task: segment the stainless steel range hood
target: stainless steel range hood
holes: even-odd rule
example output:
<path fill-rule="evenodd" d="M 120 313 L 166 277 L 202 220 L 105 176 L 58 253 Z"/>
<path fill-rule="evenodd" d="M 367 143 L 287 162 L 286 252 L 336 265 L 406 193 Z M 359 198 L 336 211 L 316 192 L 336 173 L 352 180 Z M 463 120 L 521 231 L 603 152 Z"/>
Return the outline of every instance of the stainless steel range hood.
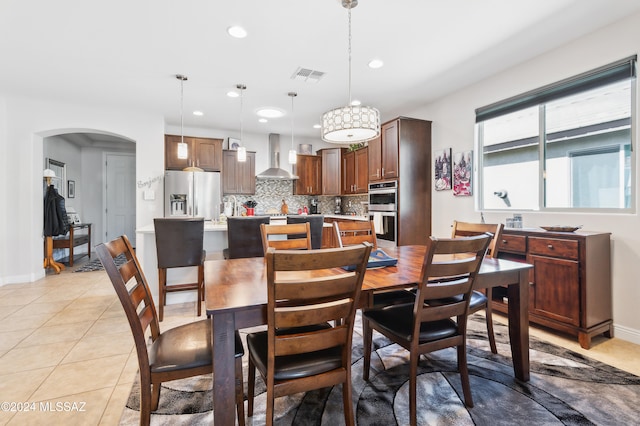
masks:
<path fill-rule="evenodd" d="M 280 168 L 280 134 L 269 134 L 269 145 L 270 163 L 270 167 L 256 176 L 259 179 L 269 179 L 292 180 L 299 178 L 286 170 Z"/>

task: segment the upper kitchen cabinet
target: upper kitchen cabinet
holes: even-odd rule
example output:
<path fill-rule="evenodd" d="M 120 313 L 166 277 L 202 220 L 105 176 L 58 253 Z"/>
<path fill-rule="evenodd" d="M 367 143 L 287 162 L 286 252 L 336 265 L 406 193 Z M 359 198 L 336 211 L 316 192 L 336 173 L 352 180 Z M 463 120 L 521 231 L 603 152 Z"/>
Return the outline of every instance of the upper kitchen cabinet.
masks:
<path fill-rule="evenodd" d="M 178 145 L 181 141 L 181 137 L 176 135 L 165 135 L 165 170 L 182 170 L 187 167 L 198 167 L 206 171 L 221 171 L 222 165 L 222 149 L 223 139 L 218 139 L 206 138 L 184 137 L 184 141 L 188 147 L 188 156 L 185 160 L 177 157 Z"/>
<path fill-rule="evenodd" d="M 298 154 L 296 163 L 293 169 L 298 178 L 295 182 L 294 191 L 294 195 L 318 195 L 322 194 L 322 157 L 317 155 L 304 155 Z"/>
<path fill-rule="evenodd" d="M 224 150 L 222 153 L 223 164 L 222 171 L 222 190 L 223 194 L 240 194 L 251 195 L 255 194 L 256 181 L 255 172 L 255 152 L 247 151 L 247 157 L 245 162 L 237 162 L 237 151 L 233 150 Z"/>
<path fill-rule="evenodd" d="M 363 194 L 368 192 L 368 169 L 369 159 L 368 152 L 369 148 L 365 147 L 355 151 L 347 152 L 343 154 L 343 177 L 342 194 Z"/>
<path fill-rule="evenodd" d="M 368 164 L 369 176 L 368 180 L 372 182 L 391 179 L 397 179 L 399 175 L 399 166 L 398 162 L 399 150 L 399 120 L 395 119 L 382 125 L 381 130 L 381 136 L 368 142 Z"/>
<path fill-rule="evenodd" d="M 322 195 L 342 195 L 341 191 L 343 182 L 342 177 L 342 153 L 347 149 L 339 148 L 320 149 L 322 160 Z"/>

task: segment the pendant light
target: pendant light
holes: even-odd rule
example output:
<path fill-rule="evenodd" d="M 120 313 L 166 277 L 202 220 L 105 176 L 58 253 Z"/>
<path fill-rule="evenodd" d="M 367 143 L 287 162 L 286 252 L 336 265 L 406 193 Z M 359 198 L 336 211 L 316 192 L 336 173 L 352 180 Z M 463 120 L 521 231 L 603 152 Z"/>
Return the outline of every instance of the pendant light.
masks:
<path fill-rule="evenodd" d="M 297 153 L 294 147 L 294 107 L 293 102 L 298 93 L 294 92 L 289 92 L 288 94 L 291 98 L 291 149 L 289 150 L 288 159 L 290 164 L 296 164 L 297 160 Z"/>
<path fill-rule="evenodd" d="M 322 119 L 322 127 L 321 131 L 323 140 L 332 143 L 340 143 L 347 144 L 363 142 L 374 138 L 380 135 L 380 118 L 379 111 L 372 107 L 356 105 L 352 105 L 351 92 L 351 9 L 357 6 L 359 0 L 342 0 L 342 6 L 348 9 L 348 19 L 349 35 L 348 39 L 349 77 L 348 83 L 349 91 L 349 101 L 348 105 L 331 110 L 323 114 Z"/>
<path fill-rule="evenodd" d="M 243 93 L 246 88 L 245 84 L 237 84 L 236 88 L 240 90 L 240 144 L 243 144 Z M 237 150 L 237 162 L 246 162 L 246 148 L 243 146 L 239 146 Z"/>
<path fill-rule="evenodd" d="M 181 141 L 178 145 L 177 156 L 180 159 L 188 159 L 188 145 L 184 142 L 183 121 L 183 91 L 184 81 L 187 81 L 188 79 L 186 76 L 178 74 L 176 77 L 180 81 L 181 87 L 181 102 L 180 106 L 181 114 Z"/>

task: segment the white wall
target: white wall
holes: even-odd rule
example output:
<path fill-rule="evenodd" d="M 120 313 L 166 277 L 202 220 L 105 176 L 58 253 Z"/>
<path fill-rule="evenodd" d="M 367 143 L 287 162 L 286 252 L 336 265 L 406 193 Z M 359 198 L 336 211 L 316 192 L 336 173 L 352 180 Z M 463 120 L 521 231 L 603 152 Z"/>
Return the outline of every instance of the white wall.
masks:
<path fill-rule="evenodd" d="M 474 131 L 475 109 L 492 103 L 598 67 L 638 53 L 640 49 L 640 14 L 631 17 L 485 80 L 407 114 L 415 117 L 433 120 L 433 150 L 452 147 L 454 152 L 474 149 Z M 583 225 L 586 230 L 611 232 L 614 325 L 616 336 L 640 344 L 640 317 L 637 313 L 637 302 L 640 298 L 640 289 L 637 276 L 637 267 L 640 263 L 640 221 L 637 214 L 573 214 L 523 212 L 525 226 L 564 224 Z M 452 219 L 475 221 L 480 220 L 480 213 L 474 209 L 473 197 L 454 197 L 451 191 L 433 191 L 433 235 L 446 236 L 450 234 L 450 226 Z M 485 212 L 487 222 L 502 222 L 514 212 Z M 636 165 L 638 161 L 637 137 L 633 138 Z M 640 187 L 640 179 L 635 175 L 636 195 Z M 517 179 L 519 176 L 506 176 L 505 179 Z"/>
<path fill-rule="evenodd" d="M 44 276 L 42 227 L 43 223 L 42 173 L 43 167 L 43 137 L 64 133 L 97 131 L 118 135 L 136 142 L 136 152 L 145 154 L 137 156 L 136 165 L 137 173 L 136 180 L 144 180 L 163 175 L 164 153 L 164 117 L 120 108 L 102 108 L 86 105 L 72 105 L 56 102 L 9 97 L 0 97 L 0 121 L 2 130 L 0 134 L 0 180 L 5 183 L 4 200 L 0 209 L 0 236 L 0 285 L 21 282 L 31 282 Z M 159 197 L 152 201 L 142 201 L 142 189 L 137 188 L 136 201 L 137 216 L 136 227 L 151 223 L 153 217 L 162 213 L 162 201 Z M 156 182 L 154 190 L 161 193 L 161 182 Z"/>

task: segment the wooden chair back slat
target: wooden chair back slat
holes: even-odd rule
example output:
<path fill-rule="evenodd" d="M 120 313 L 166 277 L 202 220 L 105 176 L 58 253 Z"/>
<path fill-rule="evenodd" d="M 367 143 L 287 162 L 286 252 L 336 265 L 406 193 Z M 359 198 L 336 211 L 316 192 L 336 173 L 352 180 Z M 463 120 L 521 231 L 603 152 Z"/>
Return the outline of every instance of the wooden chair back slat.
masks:
<path fill-rule="evenodd" d="M 276 328 L 285 328 L 312 325 L 321 323 L 329 318 L 343 318 L 349 314 L 352 301 L 349 299 L 344 299 L 323 305 L 313 305 L 313 309 L 305 309 L 305 306 L 311 305 L 302 305 L 297 309 L 290 309 L 290 307 L 277 308 L 276 323 Z"/>
<path fill-rule="evenodd" d="M 312 250 L 311 239 L 311 234 L 309 221 L 304 223 L 287 224 L 279 225 L 261 224 L 260 228 L 263 246 L 265 253 L 270 246 L 278 250 L 294 250 L 298 249 L 307 250 Z M 281 237 L 286 237 L 286 239 L 273 239 L 272 236 Z"/>
<path fill-rule="evenodd" d="M 305 281 L 301 282 L 297 280 L 292 282 L 276 280 L 279 285 L 277 287 L 275 297 L 281 300 L 296 298 L 300 299 L 300 294 L 305 295 L 306 299 L 311 300 L 334 296 L 341 294 L 345 295 L 352 292 L 357 282 L 357 276 L 353 273 L 350 272 L 337 275 L 333 275 L 321 277 L 312 277 Z"/>
<path fill-rule="evenodd" d="M 323 330 L 312 333 L 293 334 L 275 337 L 277 342 L 275 351 L 275 356 L 290 355 L 296 353 L 302 353 L 322 350 L 334 347 L 343 344 L 347 337 L 348 329 L 344 326 Z"/>

